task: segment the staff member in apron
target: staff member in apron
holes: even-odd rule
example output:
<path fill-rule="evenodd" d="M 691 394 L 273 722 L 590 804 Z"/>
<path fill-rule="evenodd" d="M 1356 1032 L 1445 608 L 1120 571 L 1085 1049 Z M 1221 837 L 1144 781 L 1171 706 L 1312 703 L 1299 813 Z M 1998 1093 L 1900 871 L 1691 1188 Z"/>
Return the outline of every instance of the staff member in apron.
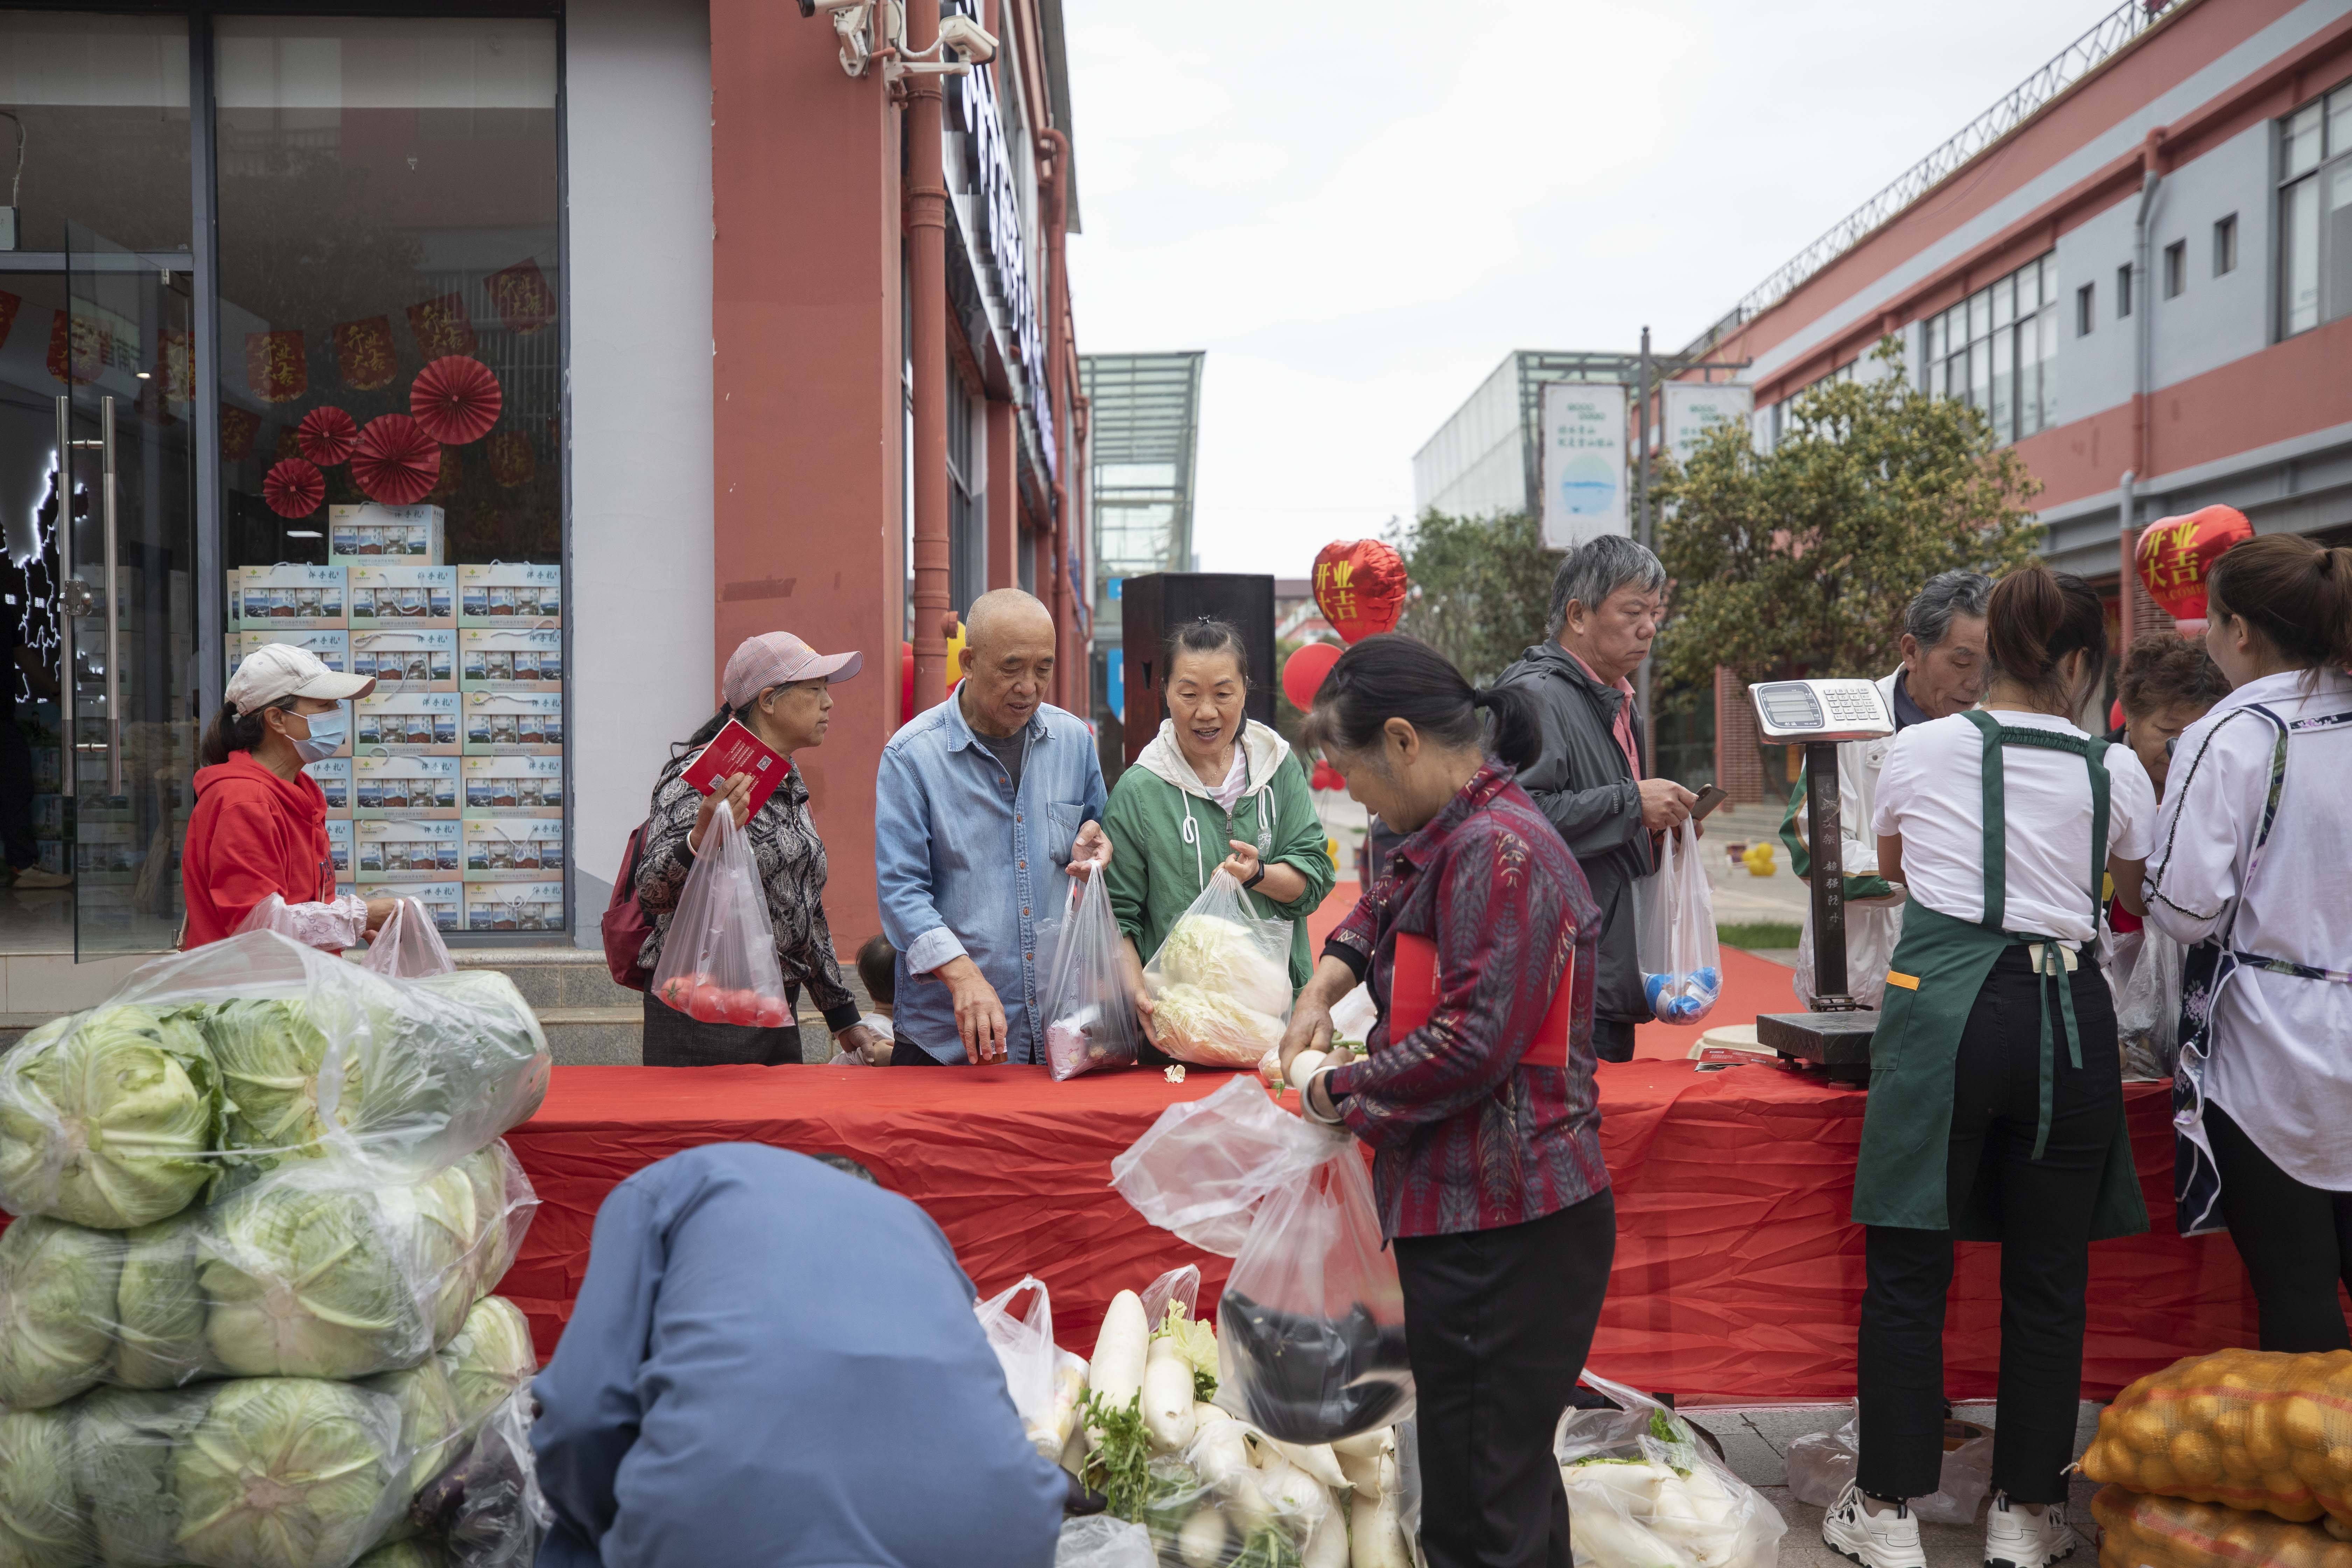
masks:
<path fill-rule="evenodd" d="M 2234 689 L 2179 737 L 2149 872 L 2148 923 L 2185 944 L 2181 1049 L 2175 1078 L 2179 1229 L 2191 1235 L 2226 1224 L 2255 1288 L 2262 1350 L 2297 1352 L 2352 1349 L 2336 1288 L 2352 1275 L 2352 815 L 2341 794 L 2352 751 L 2352 549 L 2324 550 L 2300 536 L 2269 535 L 2235 547 L 2216 562 L 2209 582 L 2208 649 Z"/>
<path fill-rule="evenodd" d="M 1942 1330 L 1956 1239 L 2002 1243 L 2001 1369 L 1985 1562 L 1993 1568 L 2045 1568 L 2076 1546 L 2063 1513 L 2080 1388 L 2090 1240 L 2143 1231 L 2147 1223 L 2126 1139 L 2115 1009 L 2094 957 L 2100 896 L 2109 873 L 2126 907 L 2136 910 L 2157 807 L 2151 783 L 2130 750 L 2095 740 L 2070 721 L 2103 679 L 2107 652 L 2102 602 L 2083 580 L 2032 565 L 2002 578 L 1990 596 L 1987 645 L 1993 670 L 1982 708 L 1905 730 L 1881 773 L 1874 818 L 1881 874 L 1910 889 L 1876 1033 L 1853 1216 L 1869 1228 L 1858 1362 L 1862 1447 L 1857 1479 L 1824 1519 L 1826 1544 L 1869 1568 L 1922 1568 L 1919 1529 L 1905 1500 L 1937 1490 L 1943 1450 Z"/>

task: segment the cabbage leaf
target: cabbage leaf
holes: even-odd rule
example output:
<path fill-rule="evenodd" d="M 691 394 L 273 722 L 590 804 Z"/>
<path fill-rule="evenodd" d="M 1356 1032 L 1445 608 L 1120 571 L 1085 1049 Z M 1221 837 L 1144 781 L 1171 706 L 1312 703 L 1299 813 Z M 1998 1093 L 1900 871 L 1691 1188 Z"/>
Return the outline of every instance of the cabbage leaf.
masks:
<path fill-rule="evenodd" d="M 89 1560 L 89 1525 L 73 1483 L 74 1431 L 71 1415 L 62 1410 L 0 1410 L 0 1568 L 79 1568 Z"/>
<path fill-rule="evenodd" d="M 204 1154 L 214 1147 L 223 1110 L 218 1080 L 203 1037 L 181 1017 L 139 1005 L 107 1005 L 37 1028 L 0 1058 L 0 1199 L 13 1213 L 50 1215 L 98 1229 L 128 1229 L 179 1212 L 198 1196 L 215 1173 Z"/>
<path fill-rule="evenodd" d="M 467 1430 L 477 1427 L 506 1398 L 530 1382 L 538 1371 L 537 1354 L 529 1321 L 520 1310 L 504 1297 L 488 1296 L 474 1306 L 458 1334 L 447 1343 L 440 1356 Z"/>
<path fill-rule="evenodd" d="M 79 1428 L 75 1458 L 78 1489 L 89 1507 L 100 1556 L 108 1563 L 152 1564 L 182 1561 L 179 1535 L 181 1513 L 172 1478 L 173 1457 L 203 1418 L 213 1390 L 203 1387 L 175 1394 L 100 1389 L 78 1404 Z"/>
<path fill-rule="evenodd" d="M 101 1381 L 112 1352 L 117 1282 L 124 1247 L 121 1237 L 33 1215 L 18 1221 L 0 1235 L 0 1405 L 30 1408 L 58 1405 Z"/>
<path fill-rule="evenodd" d="M 234 1376 L 352 1378 L 415 1364 L 432 1351 L 432 1327 L 420 1300 L 433 1282 L 420 1276 L 425 1252 L 416 1245 L 419 1225 L 388 1220 L 374 1194 L 341 1189 L 317 1190 L 283 1181 L 249 1188 L 215 1207 L 200 1244 L 199 1280 L 210 1310 L 205 1335 L 215 1365 Z"/>
<path fill-rule="evenodd" d="M 398 1492 L 406 1473 L 399 1464 L 401 1413 L 392 1398 L 352 1384 L 306 1378 L 255 1378 L 215 1386 L 202 1418 L 172 1454 L 171 1484 L 181 1510 L 177 1548 L 188 1561 L 218 1568 L 344 1568 L 378 1537 L 406 1495 Z"/>
<path fill-rule="evenodd" d="M 1287 1012 L 1292 1001 L 1286 947 L 1276 956 L 1252 929 L 1234 921 L 1205 913 L 1189 913 L 1176 921 L 1151 963 L 1170 985 L 1192 985 L 1232 1000 L 1255 1012 L 1280 1016 Z"/>
<path fill-rule="evenodd" d="M 131 1388 L 153 1390 L 178 1387 L 207 1373 L 210 1358 L 205 1338 L 207 1310 L 198 1270 L 199 1224 L 184 1215 L 128 1233 L 116 1298 L 116 1337 L 111 1381 Z"/>

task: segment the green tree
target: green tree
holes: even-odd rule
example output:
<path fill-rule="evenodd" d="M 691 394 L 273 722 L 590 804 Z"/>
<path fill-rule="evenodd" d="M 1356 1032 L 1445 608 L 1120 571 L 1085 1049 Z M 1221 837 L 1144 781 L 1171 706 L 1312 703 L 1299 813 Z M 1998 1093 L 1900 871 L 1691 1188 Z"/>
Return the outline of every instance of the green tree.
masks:
<path fill-rule="evenodd" d="M 1551 584 L 1561 553 L 1545 547 L 1537 520 L 1515 513 L 1484 520 L 1456 517 L 1430 510 L 1408 529 L 1392 526 L 1388 536 L 1404 560 L 1414 590 L 1397 627 L 1444 653 L 1474 684 L 1486 684 L 1530 646 L 1543 640 Z"/>
<path fill-rule="evenodd" d="M 1792 402 L 1790 430 L 1769 454 L 1757 451 L 1746 426 L 1733 424 L 1710 433 L 1684 467 L 1664 458 L 1654 494 L 1665 510 L 1658 528 L 1662 559 L 1675 584 L 1669 622 L 1659 636 L 1658 657 L 1670 679 L 1698 686 L 1720 665 L 1760 675 L 1806 671 L 1876 678 L 1896 662 L 1902 610 L 1922 584 L 1938 572 L 1967 568 L 1998 574 L 2033 559 L 2042 531 L 2025 503 L 2042 488 L 2012 450 L 1999 446 L 1983 414 L 1964 402 L 1920 393 L 1905 374 L 1900 347 L 1890 338 L 1874 352 L 1882 373 L 1874 380 L 1817 384 Z"/>

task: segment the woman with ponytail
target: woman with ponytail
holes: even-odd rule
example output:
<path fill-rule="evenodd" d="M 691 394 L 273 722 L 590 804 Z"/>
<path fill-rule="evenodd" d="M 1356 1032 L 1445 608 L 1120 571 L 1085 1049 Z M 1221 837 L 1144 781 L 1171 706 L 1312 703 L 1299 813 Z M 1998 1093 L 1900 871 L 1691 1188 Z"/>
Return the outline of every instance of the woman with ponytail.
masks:
<path fill-rule="evenodd" d="M 2352 815 L 2343 793 L 2352 753 L 2352 549 L 2325 549 L 2298 535 L 2257 537 L 2223 553 L 2209 576 L 2207 648 L 2233 689 L 2178 739 L 2148 874 L 2148 923 L 2189 947 L 2184 968 L 2181 1055 L 2176 1073 L 2178 1225 L 2185 1235 L 2226 1226 L 2254 1285 L 2262 1350 L 2295 1352 L 2352 1349 L 2337 1287 L 2352 1276 Z"/>
<path fill-rule="evenodd" d="M 1383 1233 L 1394 1241 L 1417 1403 L 1423 1488 L 1423 1543 L 1432 1565 L 1564 1563 L 1570 1554 L 1565 1501 L 1549 1446 L 1560 1411 L 1571 1403 L 1604 1295 L 1614 1243 L 1613 1204 L 1598 1140 L 1593 987 L 1600 910 L 1561 837 L 1514 778 L 1541 743 L 1534 696 L 1519 689 L 1474 689 L 1443 656 L 1407 637 L 1384 634 L 1351 646 L 1326 676 L 1303 733 L 1344 778 L 1349 794 L 1403 836 L 1381 877 L 1327 942 L 1281 1047 L 1285 1079 L 1305 1078 L 1306 1115 L 1370 1142 Z M 1361 1059 L 1343 1049 L 1301 1064 L 1331 1045 L 1330 1006 L 1365 983 L 1380 1014 Z"/>
<path fill-rule="evenodd" d="M 2158 816 L 2154 786 L 2131 748 L 2092 738 L 2075 722 L 2101 689 L 2108 655 L 2104 605 L 2087 583 L 2033 565 L 2011 573 L 1992 588 L 1986 624 L 1991 677 L 1979 708 L 1909 727 L 1895 739 L 1880 777 L 1873 818 L 1881 876 L 1908 892 L 1875 1036 L 1852 1217 L 1867 1228 L 1858 1370 L 1862 1442 L 1857 1478 L 1824 1517 L 1826 1544 L 1868 1568 L 1921 1568 L 1920 1530 L 1906 1500 L 1937 1490 L 1944 1450 L 1943 1324 L 1957 1240 L 2001 1244 L 2001 1367 L 1985 1563 L 1999 1568 L 2047 1568 L 2078 1544 L 2063 1516 L 2080 1395 L 2090 1241 L 2142 1231 L 2148 1226 L 2125 1131 L 2116 1017 L 2096 951 L 2101 901 L 2109 877 L 2123 908 L 2141 913 L 2141 874 Z"/>

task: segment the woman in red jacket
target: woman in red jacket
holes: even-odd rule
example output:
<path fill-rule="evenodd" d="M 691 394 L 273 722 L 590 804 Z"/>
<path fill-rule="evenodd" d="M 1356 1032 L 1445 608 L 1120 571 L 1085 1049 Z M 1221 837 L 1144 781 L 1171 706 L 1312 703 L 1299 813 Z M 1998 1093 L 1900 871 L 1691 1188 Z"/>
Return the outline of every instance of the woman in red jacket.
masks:
<path fill-rule="evenodd" d="M 374 931 L 395 907 L 395 900 L 338 896 L 325 824 L 325 795 L 303 768 L 341 750 L 350 732 L 344 702 L 372 691 L 374 679 L 336 673 L 306 649 L 273 643 L 247 655 L 228 681 L 226 704 L 204 738 L 194 785 L 197 796 L 183 858 L 186 915 L 182 946 L 191 948 L 225 939 L 273 892 L 289 907 L 290 929 L 313 946 L 339 950 Z"/>

